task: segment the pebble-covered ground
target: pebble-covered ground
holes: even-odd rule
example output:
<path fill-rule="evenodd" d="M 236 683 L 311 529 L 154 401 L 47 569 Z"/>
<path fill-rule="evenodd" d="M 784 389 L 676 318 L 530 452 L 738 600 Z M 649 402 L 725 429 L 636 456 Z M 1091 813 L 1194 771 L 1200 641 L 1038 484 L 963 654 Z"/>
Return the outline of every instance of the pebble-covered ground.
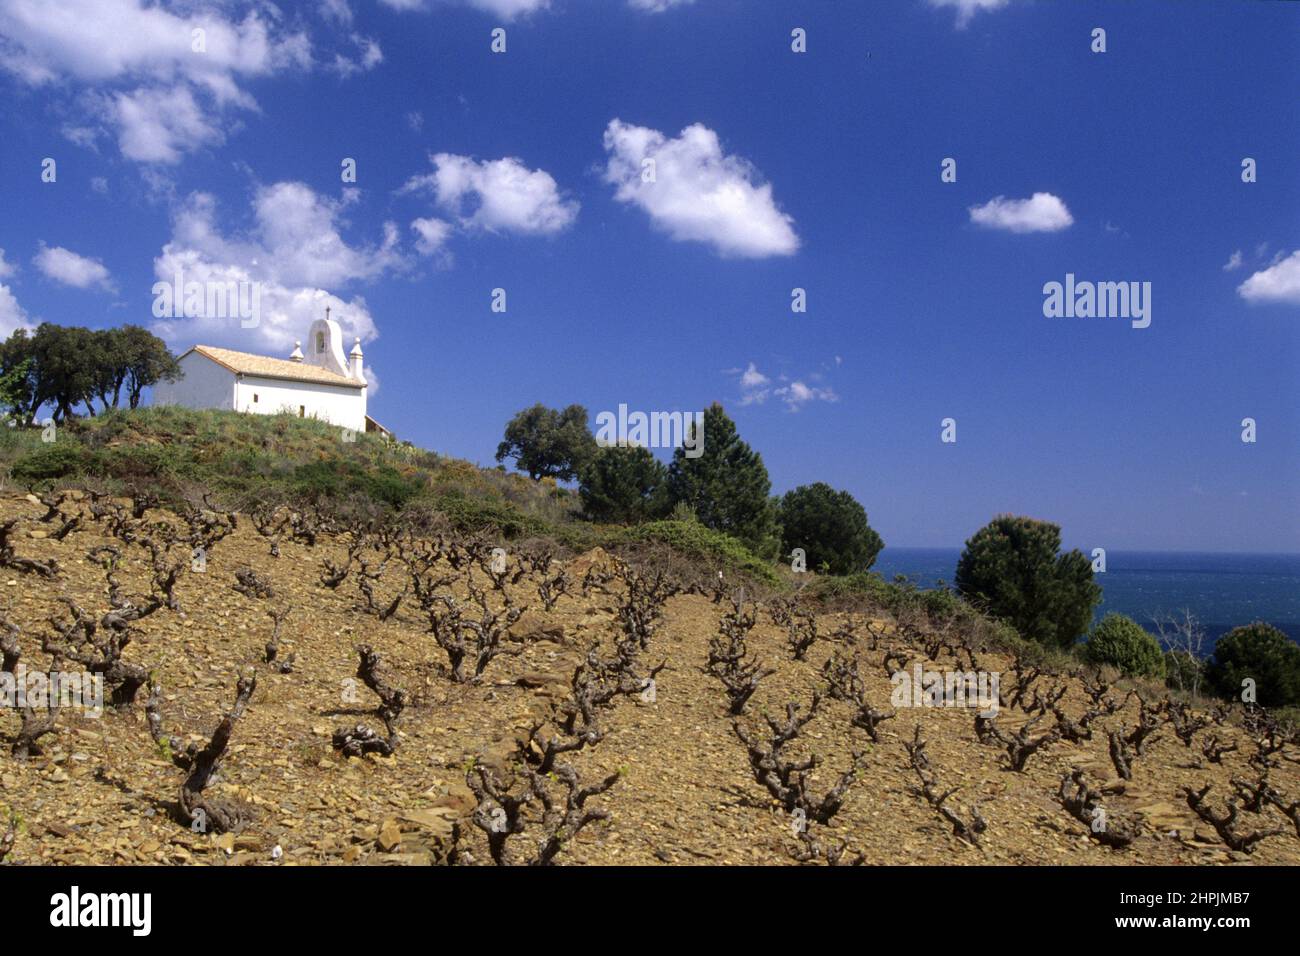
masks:
<path fill-rule="evenodd" d="M 322 560 L 345 563 L 348 537 L 322 533 L 313 547 L 282 534 L 278 558 L 245 515 L 235 531 L 212 548 L 202 572 L 185 568 L 175 589 L 181 610 L 162 609 L 135 623 L 123 657 L 152 671 L 160 685 L 164 732 L 202 745 L 234 701 L 237 678 L 255 671 L 257 686 L 208 795 L 239 804 L 249 821 L 238 833 L 197 833 L 176 818 L 183 774 L 149 735 L 143 689 L 131 706 L 92 715 L 65 708 L 37 753 L 23 760 L 8 753 L 22 720 L 14 709 L 0 715 L 0 808 L 18 819 L 6 865 L 46 863 L 255 865 L 364 864 L 490 863 L 487 839 L 471 819 L 477 801 L 466 785 L 466 769 L 478 760 L 505 773 L 513 764 L 516 738 L 567 698 L 573 671 L 595 641 L 608 654 L 619 632 L 620 576 L 583 594 L 576 583 L 545 613 L 530 575 L 505 588 L 527 611 L 511 629 L 518 655 L 494 658 L 478 683 L 454 683 L 422 609 L 410 593 L 386 622 L 363 611 L 356 570 L 334 591 L 319 584 Z M 861 765 L 838 813 L 814 834 L 873 864 L 1297 864 L 1300 847 L 1296 826 L 1274 805 L 1239 813 L 1232 832 L 1277 829 L 1248 853 L 1228 849 L 1213 826 L 1191 811 L 1181 788 L 1211 786 L 1207 802 L 1224 815 L 1233 777 L 1256 780 L 1255 745 L 1236 714 L 1199 732 L 1188 748 L 1165 726 L 1125 782 L 1116 778 L 1105 729 L 1130 730 L 1138 720 L 1137 699 L 1096 722 L 1091 742 L 1056 741 L 1030 758 L 1023 772 L 1008 770 L 1006 748 L 978 743 L 971 710 L 937 707 L 899 708 L 875 742 L 850 722 L 854 706 L 824 695 L 818 713 L 789 748 L 821 759 L 810 780 L 817 795 L 833 786 L 858 751 Z M 706 672 L 709 645 L 730 602 L 686 592 L 669 598 L 641 660 L 646 671 L 664 661 L 651 694 L 623 694 L 599 712 L 600 743 L 559 759 L 577 769 L 585 785 L 618 771 L 618 782 L 587 804 L 609 814 L 564 843 L 558 864 L 792 864 L 801 847 L 794 822 L 756 782 L 718 680 Z M 49 667 L 41 642 L 70 618 L 66 597 L 97 619 L 110 609 L 101 545 L 122 551 L 116 575 L 123 592 L 138 604 L 150 593 L 150 553 L 111 535 L 79 493 L 60 504 L 62 515 L 42 522 L 48 509 L 33 498 L 10 494 L 0 500 L 0 522 L 18 519 L 8 535 L 14 557 L 58 562 L 53 578 L 12 566 L 0 569 L 1 611 L 18 632 L 23 664 Z M 792 700 L 807 710 L 828 656 L 857 654 L 868 700 L 888 712 L 892 688 L 882 659 L 889 648 L 929 667 L 923 649 L 904 643 L 888 618 L 874 618 L 886 635 L 872 651 L 860 614 L 852 638 L 830 639 L 848 620 L 843 612 L 818 618 L 819 639 L 798 662 L 787 647 L 785 629 L 760 610 L 749 651 L 776 672 L 763 680 L 740 720 L 756 734 Z M 363 641 L 382 655 L 381 674 L 412 699 L 398 721 L 393 756 L 341 757 L 330 743 L 335 730 L 361 721 L 382 731 L 377 698 L 363 685 L 349 691 Z M 1137 827 L 1138 837 L 1125 850 L 1103 847 L 1056 799 L 1061 780 L 1076 767 L 1103 796 L 1107 818 Z M 987 825 L 974 846 L 922 798 L 906 747 L 918 725 L 939 788 L 960 787 L 948 803 L 966 821 L 977 806 Z M 1273 754 L 1269 782 L 1285 804 L 1300 800 L 1300 746 Z M 281 673 L 263 661 L 273 608 L 287 607 L 279 658 L 294 655 L 291 673 Z M 399 594 L 408 574 L 394 558 L 374 584 L 380 605 Z M 1046 678 L 1042 688 L 1067 683 L 1064 711 L 1076 719 L 1089 703 L 1078 678 Z M 570 579 L 617 564 L 601 551 L 568 559 Z M 525 856 L 541 825 L 533 803 L 511 845 Z M 272 588 L 272 597 L 249 597 L 233 589 L 244 567 Z M 1210 733 L 1238 746 L 1215 764 L 1201 754 Z M 1007 657 L 985 651 L 980 665 L 1012 681 Z M 1002 708 L 997 724 L 1012 733 L 1028 718 L 1019 708 Z M 154 509 L 140 522 L 184 523 Z M 58 541 L 52 535 L 77 513 L 83 520 Z M 496 600 L 484 573 L 473 578 Z M 463 600 L 463 580 L 447 586 Z M 1053 726 L 1050 712 L 1034 732 Z"/>

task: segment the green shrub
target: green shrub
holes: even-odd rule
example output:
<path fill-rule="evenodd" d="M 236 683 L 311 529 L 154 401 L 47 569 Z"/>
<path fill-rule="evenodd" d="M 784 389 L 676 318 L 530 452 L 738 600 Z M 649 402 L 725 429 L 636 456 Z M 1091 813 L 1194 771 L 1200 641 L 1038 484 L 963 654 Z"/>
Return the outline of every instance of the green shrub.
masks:
<path fill-rule="evenodd" d="M 771 565 L 756 556 L 736 539 L 698 523 L 666 520 L 639 525 L 623 533 L 624 540 L 663 543 L 686 557 L 722 565 L 724 570 L 738 571 L 760 581 L 774 585 L 779 584 L 780 580 Z"/>
<path fill-rule="evenodd" d="M 698 523 L 698 517 L 694 507 L 686 502 L 678 501 L 672 507 L 667 520 L 682 522 Z"/>
<path fill-rule="evenodd" d="M 1112 665 L 1126 675 L 1153 678 L 1163 678 L 1166 672 L 1164 657 L 1156 639 L 1129 617 L 1113 612 L 1105 615 L 1094 628 L 1085 646 L 1086 660 L 1097 665 Z"/>
<path fill-rule="evenodd" d="M 1244 680 L 1254 680 L 1256 703 L 1269 708 L 1300 705 L 1300 647 L 1283 632 L 1262 621 L 1235 628 L 1220 638 L 1207 668 L 1207 676 L 1212 687 L 1223 696 L 1238 700 L 1242 699 Z"/>
<path fill-rule="evenodd" d="M 1047 645 L 1069 648 L 1086 632 L 1095 607 L 1101 597 L 1101 588 L 1094 583 L 1090 561 L 1078 550 L 1060 554 L 1060 530 L 1057 525 L 1024 517 L 1003 515 L 996 518 L 967 541 L 956 570 L 955 583 L 962 596 L 986 612 L 1011 624 L 1020 635 Z"/>
<path fill-rule="evenodd" d="M 166 445 L 138 444 L 106 448 L 95 454 L 93 466 L 84 468 L 97 474 L 111 476 L 127 483 L 154 480 L 160 476 L 192 478 L 196 476 L 195 463 L 183 459 Z"/>
<path fill-rule="evenodd" d="M 808 569 L 835 574 L 847 574 L 869 570 L 883 546 L 880 536 L 870 527 L 864 507 L 847 492 L 835 490 L 824 483 L 818 482 L 793 489 L 780 499 L 778 519 L 782 527 L 783 554 L 788 558 L 796 547 L 805 550 Z"/>
<path fill-rule="evenodd" d="M 846 575 L 819 575 L 808 584 L 809 595 L 823 600 L 832 601 L 844 599 L 864 599 L 879 607 L 888 607 L 891 602 L 892 592 L 897 586 L 884 581 L 879 574 L 865 571 Z"/>
<path fill-rule="evenodd" d="M 63 478 L 81 471 L 85 463 L 83 449 L 66 442 L 57 442 L 22 455 L 11 466 L 11 475 L 15 481 L 28 486 L 44 481 Z"/>
<path fill-rule="evenodd" d="M 666 468 L 646 448 L 611 445 L 599 448 L 584 465 L 580 474 L 580 494 L 584 513 L 589 519 L 604 523 L 633 524 L 662 517 L 667 510 Z"/>
<path fill-rule="evenodd" d="M 325 498 L 340 499 L 359 495 L 398 510 L 418 492 L 419 486 L 405 479 L 391 465 L 367 469 L 352 461 L 338 460 L 299 465 L 294 470 L 291 487 L 295 494 L 309 501 L 317 502 Z"/>
<path fill-rule="evenodd" d="M 493 528 L 508 538 L 546 534 L 547 528 L 545 523 L 529 517 L 507 502 L 471 497 L 454 492 L 439 495 L 429 500 L 429 506 L 447 517 L 453 527 L 461 531 L 474 531 Z"/>

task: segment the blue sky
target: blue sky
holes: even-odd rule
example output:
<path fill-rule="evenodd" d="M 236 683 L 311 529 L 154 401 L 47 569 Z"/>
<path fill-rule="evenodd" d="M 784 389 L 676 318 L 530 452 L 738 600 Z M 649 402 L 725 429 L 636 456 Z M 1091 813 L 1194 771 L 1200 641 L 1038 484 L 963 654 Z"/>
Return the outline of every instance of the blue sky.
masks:
<path fill-rule="evenodd" d="M 888 545 L 956 546 L 996 513 L 1011 511 L 1057 521 L 1070 547 L 1300 552 L 1300 36 L 1300 5 L 1262 2 L 1049 3 L 1042 0 L 893 0 L 869 3 L 726 0 L 342 0 L 296 4 L 66 0 L 55 14 L 31 0 L 0 0 L 0 332 L 24 323 L 152 324 L 153 284 L 182 264 L 192 276 L 252 278 L 265 288 L 260 326 L 200 315 L 157 326 L 177 350 L 200 342 L 283 356 L 328 303 L 377 375 L 370 413 L 418 445 L 489 464 L 507 418 L 528 404 L 688 411 L 720 400 L 767 463 L 777 493 L 819 479 L 856 495 Z M 1043 285 L 1078 280 L 1151 282 L 1151 326 L 1134 329 L 1127 318 L 1045 318 Z M 807 290 L 807 313 L 791 312 L 791 289 Z M 940 442 L 942 419 L 957 420 L 957 442 Z M 1242 158 L 1257 161 L 1257 182 L 1242 182 Z M 492 289 L 506 289 L 507 312 L 491 311 Z M 1240 441 L 1245 417 L 1257 421 L 1258 441 Z M 807 53 L 792 52 L 792 29 L 806 30 Z M 341 182 L 343 159 L 356 160 L 356 183 Z M 956 182 L 940 181 L 945 157 L 957 162 Z M 656 182 L 641 183 L 643 160 L 655 159 Z M 505 28 L 506 52 L 490 50 L 495 27 Z M 1106 30 L 1106 52 L 1091 52 L 1095 27 Z M 56 160 L 56 181 L 41 181 L 44 158 Z"/>

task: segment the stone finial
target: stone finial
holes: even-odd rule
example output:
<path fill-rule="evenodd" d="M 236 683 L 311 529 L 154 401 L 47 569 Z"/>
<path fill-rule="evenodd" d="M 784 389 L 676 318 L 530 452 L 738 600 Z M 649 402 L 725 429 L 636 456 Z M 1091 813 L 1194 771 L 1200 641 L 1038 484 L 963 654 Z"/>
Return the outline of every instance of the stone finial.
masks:
<path fill-rule="evenodd" d="M 364 380 L 363 363 L 363 354 L 359 337 L 357 337 L 352 348 L 349 353 L 349 376 L 355 380 L 360 381 Z"/>

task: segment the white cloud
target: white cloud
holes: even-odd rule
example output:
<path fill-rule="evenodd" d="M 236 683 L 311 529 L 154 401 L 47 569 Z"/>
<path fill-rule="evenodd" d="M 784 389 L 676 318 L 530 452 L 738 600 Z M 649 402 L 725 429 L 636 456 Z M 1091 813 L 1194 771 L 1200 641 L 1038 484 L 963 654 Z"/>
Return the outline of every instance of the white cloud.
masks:
<path fill-rule="evenodd" d="M 769 383 L 770 379 L 757 370 L 755 363 L 750 362 L 745 370 L 742 374 L 741 381 L 742 386 L 749 388 L 761 387 Z"/>
<path fill-rule="evenodd" d="M 755 364 L 751 360 L 741 375 L 740 379 L 741 391 L 741 405 L 761 403 L 767 398 L 770 391 L 770 379 L 758 370 Z"/>
<path fill-rule="evenodd" d="M 111 292 L 113 287 L 109 270 L 98 260 L 83 256 L 62 247 L 48 247 L 42 241 L 33 262 L 46 277 L 64 284 L 83 289 L 95 286 Z"/>
<path fill-rule="evenodd" d="M 258 247 L 253 250 L 261 258 L 260 267 L 265 275 L 285 284 L 298 285 L 334 285 L 374 278 L 403 264 L 396 250 L 397 232 L 395 224 L 386 224 L 384 240 L 378 246 L 352 247 L 345 242 L 339 232 L 345 208 L 358 200 L 356 190 L 345 190 L 341 199 L 335 200 L 319 195 L 306 185 L 298 182 L 283 182 L 258 189 L 253 202 Z M 201 209 L 190 226 L 191 234 L 204 238 L 210 235 L 211 217 L 203 217 Z M 224 244 L 229 248 L 241 249 L 247 246 Z"/>
<path fill-rule="evenodd" d="M 10 288 L 0 281 L 0 339 L 6 339 L 18 328 L 32 328 L 26 312 L 18 303 Z M 17 271 L 17 267 L 6 260 L 4 250 L 0 248 L 0 280 L 13 276 Z"/>
<path fill-rule="evenodd" d="M 1268 268 L 1255 272 L 1238 287 L 1238 294 L 1244 299 L 1252 303 L 1277 302 L 1300 305 L 1300 250 L 1295 250 L 1288 257 L 1274 260 Z"/>
<path fill-rule="evenodd" d="M 533 13 L 548 8 L 551 0 L 459 0 L 463 4 L 484 12 L 492 14 L 508 21 L 516 17 Z M 421 11 L 430 9 L 435 4 L 427 0 L 381 0 L 382 4 L 392 9 L 400 11 Z M 440 3 L 456 2 L 454 0 L 436 0 Z"/>
<path fill-rule="evenodd" d="M 66 124 L 60 129 L 63 136 L 75 145 L 98 152 L 97 140 L 101 131 L 91 126 Z"/>
<path fill-rule="evenodd" d="M 976 13 L 982 11 L 992 11 L 1006 6 L 1010 0 L 928 0 L 931 6 L 940 7 L 955 8 L 957 12 L 956 26 L 960 29 L 964 29 Z"/>
<path fill-rule="evenodd" d="M 272 22 L 276 17 L 265 18 L 252 3 L 208 5 L 204 10 L 193 4 L 172 4 L 175 13 L 164 5 L 136 0 L 61 0 L 57 5 L 29 0 L 5 0 L 0 5 L 0 34 L 8 41 L 0 52 L 0 65 L 33 84 L 50 83 L 65 75 L 93 83 L 129 78 L 168 81 L 184 79 L 227 96 L 238 94 L 233 85 L 235 76 L 260 76 L 291 65 L 305 65 L 310 62 L 310 43 L 304 34 L 279 34 Z M 218 11 L 241 5 L 247 12 L 241 20 L 227 19 Z M 202 30 L 203 52 L 195 52 L 195 30 Z"/>
<path fill-rule="evenodd" d="M 347 0 L 320 0 L 321 15 L 327 19 L 343 25 L 351 24 L 354 15 Z"/>
<path fill-rule="evenodd" d="M 247 80 L 289 70 L 306 70 L 312 66 L 311 43 L 305 33 L 283 30 L 279 11 L 256 0 L 234 0 L 204 5 L 178 0 L 160 4 L 143 0 L 61 0 L 57 5 L 30 0 L 0 0 L 0 66 L 30 84 L 63 91 L 72 80 L 91 88 L 90 95 L 76 101 L 115 128 L 125 156 L 144 162 L 175 163 L 183 153 L 223 139 L 218 126 L 226 108 L 256 110 L 256 102 L 240 85 Z M 69 137 L 84 145 L 97 135 L 92 127 L 78 123 L 67 126 Z"/>
<path fill-rule="evenodd" d="M 438 204 L 456 216 L 463 227 L 533 235 L 558 233 L 571 225 L 577 216 L 579 203 L 561 198 L 555 179 L 543 170 L 530 170 L 517 158 L 507 158 L 481 162 L 468 157 L 445 153 L 430 156 L 435 172 L 412 177 L 402 191 L 428 190 L 434 195 Z"/>
<path fill-rule="evenodd" d="M 0 339 L 7 339 L 17 328 L 33 329 L 24 309 L 20 306 L 9 287 L 0 282 Z"/>
<path fill-rule="evenodd" d="M 370 71 L 384 61 L 383 52 L 376 40 L 353 33 L 350 38 L 352 43 L 357 47 L 357 54 L 354 59 L 337 52 L 330 68 L 344 78 L 358 72 Z"/>
<path fill-rule="evenodd" d="M 508 20 L 517 16 L 529 14 L 549 7 L 550 0 L 468 0 L 469 5 L 475 8 L 501 17 Z"/>
<path fill-rule="evenodd" d="M 109 113 L 117 127 L 119 149 L 125 157 L 142 162 L 173 164 L 179 161 L 183 154 L 203 145 L 220 143 L 224 138 L 222 131 L 212 123 L 212 112 L 200 108 L 189 88 L 178 86 L 173 88 L 139 89 L 131 93 L 119 93 L 113 98 Z"/>
<path fill-rule="evenodd" d="M 773 199 L 771 184 L 761 182 L 758 172 L 744 158 L 723 154 L 717 134 L 700 123 L 688 127 L 672 140 L 657 130 L 625 124 L 614 118 L 604 134 L 604 145 L 609 157 L 604 178 L 616 187 L 616 199 L 638 206 L 650 216 L 652 222 L 676 240 L 708 242 L 723 256 L 756 258 L 792 254 L 800 247 L 791 217 L 781 212 Z"/>
<path fill-rule="evenodd" d="M 238 317 L 198 314 L 158 320 L 154 327 L 157 332 L 178 348 L 205 341 L 251 351 L 288 352 L 313 320 L 322 316 L 327 305 L 347 336 L 369 341 L 379 334 L 363 296 L 346 300 L 330 291 L 405 268 L 407 263 L 397 250 L 398 228 L 386 222 L 382 241 L 371 245 L 351 245 L 343 239 L 344 211 L 357 199 L 356 191 L 346 191 L 338 201 L 319 195 L 302 183 L 284 182 L 257 189 L 252 205 L 254 225 L 247 235 L 224 236 L 218 227 L 214 197 L 204 193 L 191 194 L 174 217 L 172 237 L 154 260 L 155 278 L 170 284 L 179 271 L 185 283 L 253 282 L 260 290 L 260 313 L 258 326 L 244 330 Z"/>
<path fill-rule="evenodd" d="M 432 256 L 440 252 L 443 248 L 452 231 L 451 225 L 445 221 L 435 218 L 419 218 L 412 221 L 410 225 L 411 229 L 417 233 L 416 248 L 420 254 Z"/>
<path fill-rule="evenodd" d="M 436 7 L 456 4 L 472 8 L 508 21 L 550 8 L 552 0 L 380 0 L 381 4 L 391 9 L 403 12 L 414 11 L 427 11 Z M 696 0 L 626 0 L 631 8 L 652 13 L 659 13 L 675 7 L 691 4 Z M 335 0 L 325 0 L 329 4 Z"/>
<path fill-rule="evenodd" d="M 633 8 L 653 13 L 660 13 L 674 7 L 690 4 L 695 0 L 628 0 L 629 5 Z"/>
<path fill-rule="evenodd" d="M 1231 255 L 1227 263 L 1222 267 L 1224 271 L 1233 271 L 1238 268 L 1243 264 L 1243 255 L 1241 250 L 1236 250 Z"/>
<path fill-rule="evenodd" d="M 838 402 L 838 397 L 830 386 L 810 385 L 802 379 L 790 380 L 785 374 L 778 377 L 782 384 L 774 386 L 772 378 L 760 371 L 752 360 L 744 370 L 730 369 L 727 374 L 739 374 L 740 404 L 744 406 L 764 403 L 771 395 L 780 398 L 790 412 L 797 412 L 806 404 L 817 401 Z M 815 382 L 824 377 L 818 372 L 807 377 Z M 835 365 L 842 364 L 836 356 Z"/>
<path fill-rule="evenodd" d="M 1038 192 L 1029 199 L 1008 199 L 998 196 L 981 206 L 968 207 L 971 222 L 990 228 L 1006 230 L 1015 233 L 1052 232 L 1068 228 L 1073 222 L 1073 218 L 1063 201 L 1050 193 Z"/>
<path fill-rule="evenodd" d="M 789 411 L 796 412 L 806 404 L 815 401 L 837 402 L 839 398 L 830 387 L 810 386 L 799 380 L 795 380 L 788 385 L 780 387 L 774 390 L 774 394 L 782 398 L 785 402 Z"/>

